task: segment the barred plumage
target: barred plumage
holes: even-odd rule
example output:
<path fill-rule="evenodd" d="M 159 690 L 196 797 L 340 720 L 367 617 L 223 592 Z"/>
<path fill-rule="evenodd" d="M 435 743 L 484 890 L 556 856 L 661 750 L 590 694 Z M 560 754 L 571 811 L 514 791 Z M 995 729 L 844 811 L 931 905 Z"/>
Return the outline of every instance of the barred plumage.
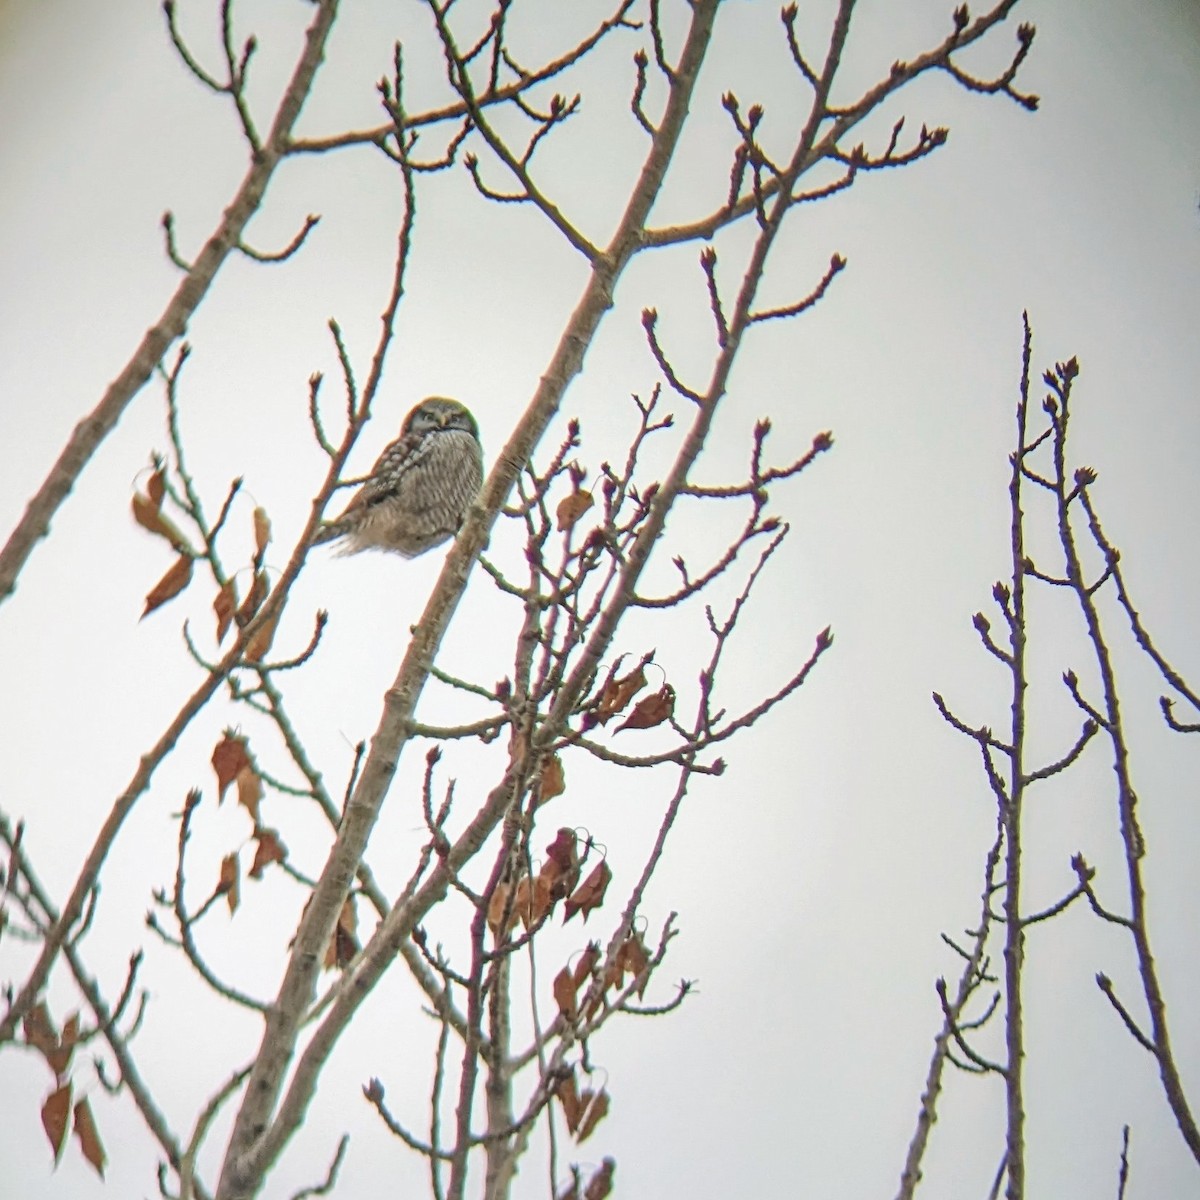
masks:
<path fill-rule="evenodd" d="M 344 537 L 345 543 L 338 553 L 348 554 L 374 548 L 414 557 L 439 545 L 454 536 L 483 482 L 483 465 L 477 425 L 470 411 L 453 399 L 431 396 L 413 408 L 404 420 L 400 437 L 382 452 L 371 473 L 340 517 L 324 525 L 314 539 L 314 545 Z"/>

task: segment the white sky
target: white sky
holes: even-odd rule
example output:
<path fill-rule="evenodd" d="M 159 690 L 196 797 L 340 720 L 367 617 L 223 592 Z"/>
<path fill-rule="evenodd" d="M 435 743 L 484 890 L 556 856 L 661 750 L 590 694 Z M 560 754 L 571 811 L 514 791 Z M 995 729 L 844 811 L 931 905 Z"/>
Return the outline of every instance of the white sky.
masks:
<path fill-rule="evenodd" d="M 795 216 L 765 293 L 775 303 L 806 292 L 836 250 L 850 261 L 824 303 L 802 321 L 761 330 L 734 376 L 704 480 L 737 478 L 755 419 L 770 415 L 779 460 L 802 454 L 817 430 L 833 429 L 835 452 L 771 498 L 793 527 L 772 584 L 749 614 L 730 707 L 776 686 L 829 623 L 838 641 L 805 690 L 729 751 L 726 777 L 695 788 L 646 904 L 652 930 L 675 908 L 681 929 L 658 985 L 699 978 L 699 994 L 668 1020 L 614 1024 L 594 1048 L 613 1096 L 613 1112 L 577 1157 L 616 1156 L 622 1195 L 893 1195 L 939 1017 L 932 981 L 956 966 L 937 935 L 972 922 L 992 814 L 971 747 L 946 729 L 928 699 L 936 687 L 970 720 L 1002 723 L 1006 693 L 969 626 L 1007 562 L 1006 484 L 1024 307 L 1035 325 L 1035 367 L 1079 355 L 1075 451 L 1101 472 L 1096 494 L 1144 615 L 1183 671 L 1195 678 L 1200 354 L 1200 17 L 1194 4 L 1029 0 L 1017 13 L 1040 31 L 1020 84 L 1043 98 L 1037 115 L 927 79 L 867 127 L 875 141 L 897 116 L 952 128 L 948 146 L 915 167 L 867 178 L 849 195 Z M 76 421 L 94 405 L 174 286 L 157 223 L 172 208 L 184 253 L 206 235 L 244 170 L 232 115 L 188 78 L 169 50 L 158 5 L 3 0 L 0 22 L 0 532 L 6 535 Z M 128 519 L 129 493 L 151 450 L 166 448 L 161 394 L 147 387 L 100 450 L 0 612 L 0 808 L 28 820 L 27 849 L 60 900 L 111 802 L 196 679 L 178 635 L 183 615 L 207 631 L 208 597 L 199 591 L 139 624 L 142 597 L 167 564 L 163 550 Z M 364 375 L 390 266 L 399 195 L 395 172 L 363 150 L 286 166 L 250 231 L 262 247 L 282 245 L 309 211 L 325 218 L 300 258 L 281 268 L 230 262 L 190 329 L 182 412 L 192 465 L 213 511 L 234 474 L 274 519 L 280 566 L 323 465 L 306 427 L 306 377 L 321 369 L 336 413 L 336 365 L 323 324 L 336 315 Z M 359 450 L 365 468 L 415 400 L 430 392 L 457 395 L 474 409 L 490 456 L 532 391 L 583 282 L 581 262 L 530 214 L 485 206 L 456 172 L 427 182 L 407 306 L 375 422 Z M 1030 936 L 1028 1102 L 1031 1194 L 1069 1198 L 1114 1194 L 1121 1124 L 1133 1124 L 1131 1198 L 1194 1194 L 1197 1172 L 1172 1126 L 1149 1058 L 1125 1036 L 1091 979 L 1102 969 L 1132 996 L 1131 949 L 1080 911 Z M 179 1131 L 258 1040 L 255 1024 L 210 1003 L 141 923 L 153 888 L 173 877 L 173 813 L 193 784 L 208 800 L 192 848 L 197 875 L 245 836 L 240 814 L 215 808 L 208 754 L 232 710 L 218 705 L 187 733 L 121 837 L 87 953 L 107 988 L 118 991 L 129 953 L 144 944 L 153 1000 L 137 1050 Z M 417 561 L 315 558 L 289 606 L 296 645 L 317 606 L 333 614 L 320 662 L 289 686 L 298 722 L 337 793 L 355 741 L 368 735 L 442 556 Z M 264 1194 L 281 1197 L 319 1177 L 344 1127 L 354 1134 L 341 1192 L 365 1200 L 425 1188 L 425 1166 L 383 1133 L 357 1091 L 371 1074 L 421 1123 L 428 1060 L 411 990 L 398 980 L 377 995 L 322 1086 L 304 1132 Z M 1194 1019 L 1195 763 L 1157 724 L 1155 678 L 1128 654 L 1158 952 L 1184 1078 L 1200 1097 L 1200 1024 Z M 710 352 L 694 246 L 634 269 L 563 410 L 584 420 L 583 461 L 594 469 L 630 427 L 627 396 L 656 382 L 637 314 L 652 303 L 676 361 L 700 368 Z M 70 1149 L 54 1175 L 38 1118 L 47 1072 L 33 1054 L 4 1057 L 0 1177 L 17 1197 L 153 1195 L 155 1154 L 129 1102 L 94 1098 L 111 1165 L 103 1186 Z M 700 127 L 660 208 L 664 220 L 705 211 L 726 170 L 706 157 L 724 89 L 767 106 L 766 135 L 786 136 L 789 87 L 775 5 L 729 0 L 722 46 L 700 91 Z M 439 81 L 419 5 L 349 4 L 303 132 L 375 122 L 374 84 L 403 33 L 414 98 Z M 1070 886 L 1074 850 L 1119 878 L 1110 774 L 1099 753 L 1031 816 L 1030 903 L 1049 903 Z M 630 75 L 625 49 L 604 59 L 617 99 L 588 105 L 578 124 L 594 148 L 562 156 L 554 194 L 600 238 L 642 143 L 623 109 Z M 951 1080 L 926 1171 L 928 1197 L 986 1194 L 1002 1143 L 999 1083 Z M 637 874 L 667 783 L 624 781 L 570 762 L 558 824 L 586 825 L 608 848 L 619 885 Z M 273 995 L 296 895 L 262 886 L 211 950 L 256 995 Z M 862 2 L 846 70 L 858 82 L 941 36 L 951 4 Z M 448 664 L 488 684 L 509 670 L 487 585 L 477 579 L 451 633 Z M 292 60 L 308 6 L 245 3 L 240 28 L 260 35 L 260 110 Z M 631 625 L 621 649 L 652 647 L 681 692 L 693 687 L 700 615 Z M 407 756 L 370 851 L 402 881 L 418 824 L 405 803 L 424 750 Z M 315 866 L 325 844 L 315 825 L 274 799 L 269 821 Z M 1051 617 L 1037 672 L 1049 690 L 1080 648 Z M 213 5 L 179 4 L 197 51 L 215 51 Z M 713 527 L 679 517 L 670 549 L 702 556 Z M 1054 700 L 1038 744 L 1058 753 L 1075 718 Z M 544 1195 L 545 1170 L 531 1157 L 515 1194 Z M 22 956 L 5 939 L 0 976 L 21 978 Z M 1006 62 L 1011 29 L 972 61 Z M 490 778 L 450 755 L 463 789 Z M 72 1001 L 60 971 L 50 997 L 60 1018 Z M 817 38 L 828 22 L 824 3 L 805 27 Z M 542 31 L 565 42 L 561 9 Z M 451 712 L 431 693 L 421 715 Z M 585 936 L 568 926 L 564 954 Z"/>

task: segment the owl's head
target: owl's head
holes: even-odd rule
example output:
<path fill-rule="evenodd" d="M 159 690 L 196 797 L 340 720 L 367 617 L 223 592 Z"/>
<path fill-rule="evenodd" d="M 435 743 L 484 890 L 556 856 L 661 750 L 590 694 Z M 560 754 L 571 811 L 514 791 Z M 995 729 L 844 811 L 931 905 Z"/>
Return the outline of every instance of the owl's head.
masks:
<path fill-rule="evenodd" d="M 466 431 L 478 442 L 479 435 L 477 423 L 469 410 L 459 402 L 450 398 L 433 396 L 427 398 L 413 408 L 405 419 L 401 433 L 423 435 L 427 433 L 451 430 Z"/>

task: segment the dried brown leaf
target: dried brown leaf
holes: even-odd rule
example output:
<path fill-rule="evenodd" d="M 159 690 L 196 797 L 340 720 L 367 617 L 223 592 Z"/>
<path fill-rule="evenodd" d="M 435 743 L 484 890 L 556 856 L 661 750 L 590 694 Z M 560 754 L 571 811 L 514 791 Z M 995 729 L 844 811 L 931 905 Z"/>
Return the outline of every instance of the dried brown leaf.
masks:
<path fill-rule="evenodd" d="M 554 840 L 547 848 L 547 859 L 556 863 L 560 870 L 565 872 L 578 863 L 577 837 L 573 829 L 569 827 L 563 827 L 558 830 Z"/>
<path fill-rule="evenodd" d="M 553 884 L 540 872 L 533 884 L 530 906 L 530 923 L 535 924 L 543 920 L 553 907 L 556 899 L 553 893 Z"/>
<path fill-rule="evenodd" d="M 487 923 L 490 930 L 498 940 L 501 936 L 501 925 L 505 918 L 505 911 L 508 904 L 510 892 L 510 885 L 502 881 L 495 888 L 489 901 L 487 912 Z M 507 924 L 511 928 L 512 916 L 510 912 Z"/>
<path fill-rule="evenodd" d="M 162 513 L 161 508 L 165 493 L 165 473 L 160 469 L 153 474 L 148 482 L 146 494 L 135 492 L 132 501 L 132 513 L 137 523 L 150 532 L 164 538 L 181 554 L 186 553 L 186 540 L 176 526 Z"/>
<path fill-rule="evenodd" d="M 275 830 L 259 826 L 255 831 L 256 851 L 252 867 L 249 873 L 252 878 L 261 879 L 265 868 L 272 863 L 286 861 L 287 851 Z"/>
<path fill-rule="evenodd" d="M 550 799 L 562 794 L 565 790 L 565 775 L 560 757 L 556 754 L 551 754 L 543 760 L 538 789 L 538 805 L 544 803 Z"/>
<path fill-rule="evenodd" d="M 160 580 L 154 586 L 146 596 L 142 618 L 164 604 L 184 590 L 192 578 L 193 570 L 193 559 L 185 554 L 181 554 Z"/>
<path fill-rule="evenodd" d="M 276 611 L 252 636 L 246 646 L 244 653 L 244 657 L 247 662 L 260 662 L 270 648 L 281 617 L 280 611 Z"/>
<path fill-rule="evenodd" d="M 533 887 L 528 876 L 524 874 L 516 885 L 513 901 L 513 909 L 514 917 L 520 920 L 526 929 L 530 928 L 535 922 L 533 894 Z"/>
<path fill-rule="evenodd" d="M 357 915 L 353 896 L 347 896 L 339 916 L 338 921 L 326 952 L 324 964 L 326 968 L 343 968 L 351 962 L 360 949 L 357 937 Z"/>
<path fill-rule="evenodd" d="M 80 1029 L 80 1021 L 78 1012 L 74 1012 L 68 1018 L 64 1024 L 57 1051 L 47 1057 L 59 1080 L 64 1078 L 69 1067 L 75 1046 L 78 1042 Z"/>
<path fill-rule="evenodd" d="M 152 474 L 147 484 L 147 495 L 149 500 L 156 508 L 160 507 L 165 495 L 165 471 L 161 467 Z"/>
<path fill-rule="evenodd" d="M 606 1200 L 612 1191 L 615 1168 L 615 1160 L 611 1157 L 606 1157 L 590 1178 L 584 1193 L 584 1200 Z"/>
<path fill-rule="evenodd" d="M 569 1130 L 573 1133 L 577 1127 L 583 1111 L 579 1096 L 573 1067 L 569 1073 L 561 1077 L 554 1092 L 562 1105 L 564 1114 Z"/>
<path fill-rule="evenodd" d="M 219 791 L 219 801 L 223 801 L 224 795 L 229 785 L 235 781 L 244 769 L 252 769 L 252 764 L 249 756 L 247 739 L 227 729 L 212 753 L 211 762 L 217 776 Z"/>
<path fill-rule="evenodd" d="M 238 773 L 236 780 L 238 792 L 238 803 L 248 811 L 255 826 L 259 825 L 259 806 L 263 793 L 263 786 L 260 778 L 251 765 L 247 763 Z"/>
<path fill-rule="evenodd" d="M 222 586 L 213 602 L 213 607 L 217 622 L 217 639 L 218 645 L 222 643 L 232 624 L 237 605 L 236 588 L 231 578 Z"/>
<path fill-rule="evenodd" d="M 74 1106 L 74 1132 L 79 1141 L 84 1157 L 103 1179 L 106 1162 L 106 1155 L 95 1125 L 88 1099 L 84 1097 Z"/>
<path fill-rule="evenodd" d="M 151 497 L 135 491 L 131 503 L 132 513 L 137 523 L 152 533 L 163 534 L 159 506 Z"/>
<path fill-rule="evenodd" d="M 601 1089 L 591 1100 L 581 1121 L 576 1136 L 577 1143 L 582 1143 L 590 1136 L 599 1122 L 607 1115 L 610 1105 L 609 1095 L 605 1089 Z M 581 1099 L 586 1103 L 589 1095 L 586 1091 Z"/>
<path fill-rule="evenodd" d="M 259 569 L 255 574 L 251 587 L 245 599 L 235 614 L 239 627 L 243 627 L 250 621 L 260 608 L 269 591 L 269 580 L 265 571 Z"/>
<path fill-rule="evenodd" d="M 617 728 L 617 732 L 627 729 L 639 729 L 650 728 L 661 724 L 673 715 L 676 694 L 670 684 L 664 684 L 658 692 L 639 701 L 627 719 Z"/>
<path fill-rule="evenodd" d="M 558 503 L 556 510 L 556 522 L 558 531 L 564 531 L 572 528 L 581 516 L 593 506 L 594 500 L 591 492 L 585 489 L 579 489 L 570 494 Z"/>
<path fill-rule="evenodd" d="M 577 992 L 587 982 L 601 958 L 601 948 L 599 942 L 593 941 L 588 945 L 576 964 L 573 973 L 573 981 Z"/>
<path fill-rule="evenodd" d="M 549 905 L 569 895 L 578 881 L 580 866 L 577 847 L 577 837 L 572 829 L 563 827 L 559 830 L 554 840 L 547 849 L 547 857 L 539 873 L 538 880 L 548 891 Z"/>
<path fill-rule="evenodd" d="M 622 678 L 610 678 L 605 684 L 595 709 L 598 723 L 604 724 L 614 715 L 624 710 L 634 695 L 646 686 L 647 682 L 642 663 Z"/>
<path fill-rule="evenodd" d="M 607 887 L 612 877 L 612 872 L 603 858 L 585 880 L 565 902 L 564 911 L 564 923 L 570 920 L 577 912 L 582 913 L 585 923 L 589 913 L 602 904 Z"/>
<path fill-rule="evenodd" d="M 271 522 L 265 509 L 260 506 L 255 508 L 253 516 L 255 543 L 255 562 L 260 564 L 271 537 Z"/>
<path fill-rule="evenodd" d="M 641 976 L 650 965 L 650 956 L 640 933 L 631 931 L 622 946 L 618 956 L 623 972 L 634 978 Z M 648 982 L 648 977 L 643 980 L 638 992 L 640 998 Z"/>
<path fill-rule="evenodd" d="M 576 1011 L 576 986 L 570 966 L 566 966 L 556 975 L 553 985 L 553 994 L 563 1016 L 569 1020 L 574 1018 Z"/>
<path fill-rule="evenodd" d="M 231 915 L 236 911 L 240 901 L 240 873 L 237 852 L 232 852 L 223 858 L 220 869 L 217 889 L 217 893 L 226 895 L 227 901 Z"/>
<path fill-rule="evenodd" d="M 47 1097 L 41 1109 L 41 1118 L 43 1127 L 50 1142 L 56 1165 L 59 1160 L 67 1136 L 71 1109 L 71 1084 L 67 1082 L 60 1086 Z"/>

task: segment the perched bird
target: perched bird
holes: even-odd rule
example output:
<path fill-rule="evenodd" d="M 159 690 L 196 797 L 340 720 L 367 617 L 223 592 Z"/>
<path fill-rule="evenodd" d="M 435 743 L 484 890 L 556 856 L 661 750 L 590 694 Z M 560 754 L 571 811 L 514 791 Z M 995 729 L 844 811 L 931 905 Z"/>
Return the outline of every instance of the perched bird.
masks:
<path fill-rule="evenodd" d="M 344 538 L 341 554 L 349 554 L 375 548 L 415 557 L 453 538 L 483 482 L 483 462 L 477 424 L 469 409 L 453 399 L 430 396 L 412 409 L 405 418 L 399 437 L 382 452 L 369 475 L 340 517 L 323 525 L 313 540 L 313 545 Z"/>

